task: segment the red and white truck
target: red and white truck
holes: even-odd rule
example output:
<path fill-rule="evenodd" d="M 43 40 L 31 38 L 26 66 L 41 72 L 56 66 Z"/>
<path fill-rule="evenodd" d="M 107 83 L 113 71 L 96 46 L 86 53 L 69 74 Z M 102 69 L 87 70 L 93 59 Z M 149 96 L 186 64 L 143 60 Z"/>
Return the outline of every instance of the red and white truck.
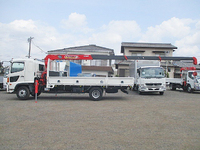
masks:
<path fill-rule="evenodd" d="M 168 83 L 171 90 L 176 90 L 177 88 L 181 88 L 185 91 L 189 92 L 190 93 L 194 91 L 200 91 L 200 70 L 196 70 L 196 68 L 194 67 L 184 67 L 180 69 L 181 73 L 181 78 L 166 78 L 166 82 Z"/>
<path fill-rule="evenodd" d="M 90 98 L 93 100 L 99 100 L 102 98 L 104 90 L 107 93 L 116 93 L 120 90 L 125 93 L 127 93 L 127 88 L 134 85 L 134 78 L 128 77 L 70 77 L 70 71 L 71 71 L 68 60 L 75 60 L 80 59 L 85 60 L 92 59 L 90 55 L 47 55 L 43 62 L 35 59 L 13 59 L 12 62 L 7 80 L 8 87 L 7 88 L 7 92 L 16 93 L 17 97 L 22 100 L 28 99 L 30 95 L 35 96 L 35 88 L 39 90 L 37 90 L 37 95 L 39 95 L 43 92 L 62 93 L 89 93 Z M 36 88 L 35 85 L 36 81 L 39 83 Z"/>

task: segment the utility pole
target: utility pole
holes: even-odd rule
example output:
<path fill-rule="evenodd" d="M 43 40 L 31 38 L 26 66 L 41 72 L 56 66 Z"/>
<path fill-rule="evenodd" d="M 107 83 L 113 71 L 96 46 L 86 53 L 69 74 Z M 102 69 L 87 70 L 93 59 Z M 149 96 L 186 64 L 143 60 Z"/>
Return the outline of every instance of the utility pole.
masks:
<path fill-rule="evenodd" d="M 34 37 L 30 37 L 29 39 L 28 37 L 29 47 L 29 51 L 28 58 L 32 57 L 30 56 L 31 48 L 31 42 Z"/>

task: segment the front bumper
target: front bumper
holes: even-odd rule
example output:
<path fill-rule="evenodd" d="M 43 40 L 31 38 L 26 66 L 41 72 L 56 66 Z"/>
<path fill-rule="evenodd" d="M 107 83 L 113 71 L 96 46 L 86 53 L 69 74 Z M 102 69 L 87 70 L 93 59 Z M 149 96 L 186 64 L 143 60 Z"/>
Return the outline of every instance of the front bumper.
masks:
<path fill-rule="evenodd" d="M 156 86 L 151 86 L 141 85 L 140 87 L 139 85 L 138 91 L 145 92 L 161 92 L 166 91 L 166 86 L 158 86 L 154 87 Z"/>
<path fill-rule="evenodd" d="M 13 90 L 8 84 L 7 86 L 7 92 L 9 93 L 13 93 L 14 92 L 14 88 Z"/>

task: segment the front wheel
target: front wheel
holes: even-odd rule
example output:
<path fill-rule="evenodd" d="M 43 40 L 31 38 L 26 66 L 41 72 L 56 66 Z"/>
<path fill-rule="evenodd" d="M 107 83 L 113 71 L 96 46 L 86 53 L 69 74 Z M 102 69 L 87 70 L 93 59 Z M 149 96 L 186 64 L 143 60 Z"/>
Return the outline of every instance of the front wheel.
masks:
<path fill-rule="evenodd" d="M 163 95 L 164 93 L 165 92 L 160 92 L 160 95 Z"/>
<path fill-rule="evenodd" d="M 103 92 L 101 88 L 97 87 L 94 87 L 90 89 L 89 94 L 90 98 L 93 100 L 97 101 L 101 99 L 102 99 Z"/>
<path fill-rule="evenodd" d="M 142 95 L 144 93 L 142 92 L 138 90 L 139 91 L 137 91 L 139 95 Z"/>
<path fill-rule="evenodd" d="M 188 85 L 187 88 L 187 92 L 189 93 L 193 92 L 193 91 L 190 85 Z"/>
<path fill-rule="evenodd" d="M 19 99 L 23 100 L 27 100 L 28 99 L 30 95 L 30 91 L 29 90 L 26 86 L 21 86 L 23 87 L 19 87 L 16 94 Z"/>

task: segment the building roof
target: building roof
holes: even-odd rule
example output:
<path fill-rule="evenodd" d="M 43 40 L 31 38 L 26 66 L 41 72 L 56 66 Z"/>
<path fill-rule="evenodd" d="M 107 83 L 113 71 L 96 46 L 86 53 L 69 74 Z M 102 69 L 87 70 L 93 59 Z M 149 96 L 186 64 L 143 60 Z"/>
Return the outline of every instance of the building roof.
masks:
<path fill-rule="evenodd" d="M 111 66 L 82 66 L 82 70 L 93 71 L 105 71 L 111 73 L 113 73 L 114 72 Z"/>
<path fill-rule="evenodd" d="M 92 52 L 106 52 L 110 54 L 110 55 L 114 55 L 114 50 L 112 49 L 107 48 L 99 46 L 92 44 L 88 45 L 82 46 L 73 47 L 65 48 L 61 49 L 53 50 L 48 51 L 48 54 L 59 54 L 57 53 L 62 54 L 64 54 L 68 52 L 77 52 L 75 53 L 80 52 L 85 52 L 83 51 Z"/>
<path fill-rule="evenodd" d="M 161 49 L 159 48 L 163 49 L 161 48 L 166 49 L 176 49 L 178 48 L 170 43 L 148 43 L 132 42 L 122 42 L 121 45 L 121 53 L 124 53 L 124 49 L 125 47 L 136 48 L 150 48 Z"/>

